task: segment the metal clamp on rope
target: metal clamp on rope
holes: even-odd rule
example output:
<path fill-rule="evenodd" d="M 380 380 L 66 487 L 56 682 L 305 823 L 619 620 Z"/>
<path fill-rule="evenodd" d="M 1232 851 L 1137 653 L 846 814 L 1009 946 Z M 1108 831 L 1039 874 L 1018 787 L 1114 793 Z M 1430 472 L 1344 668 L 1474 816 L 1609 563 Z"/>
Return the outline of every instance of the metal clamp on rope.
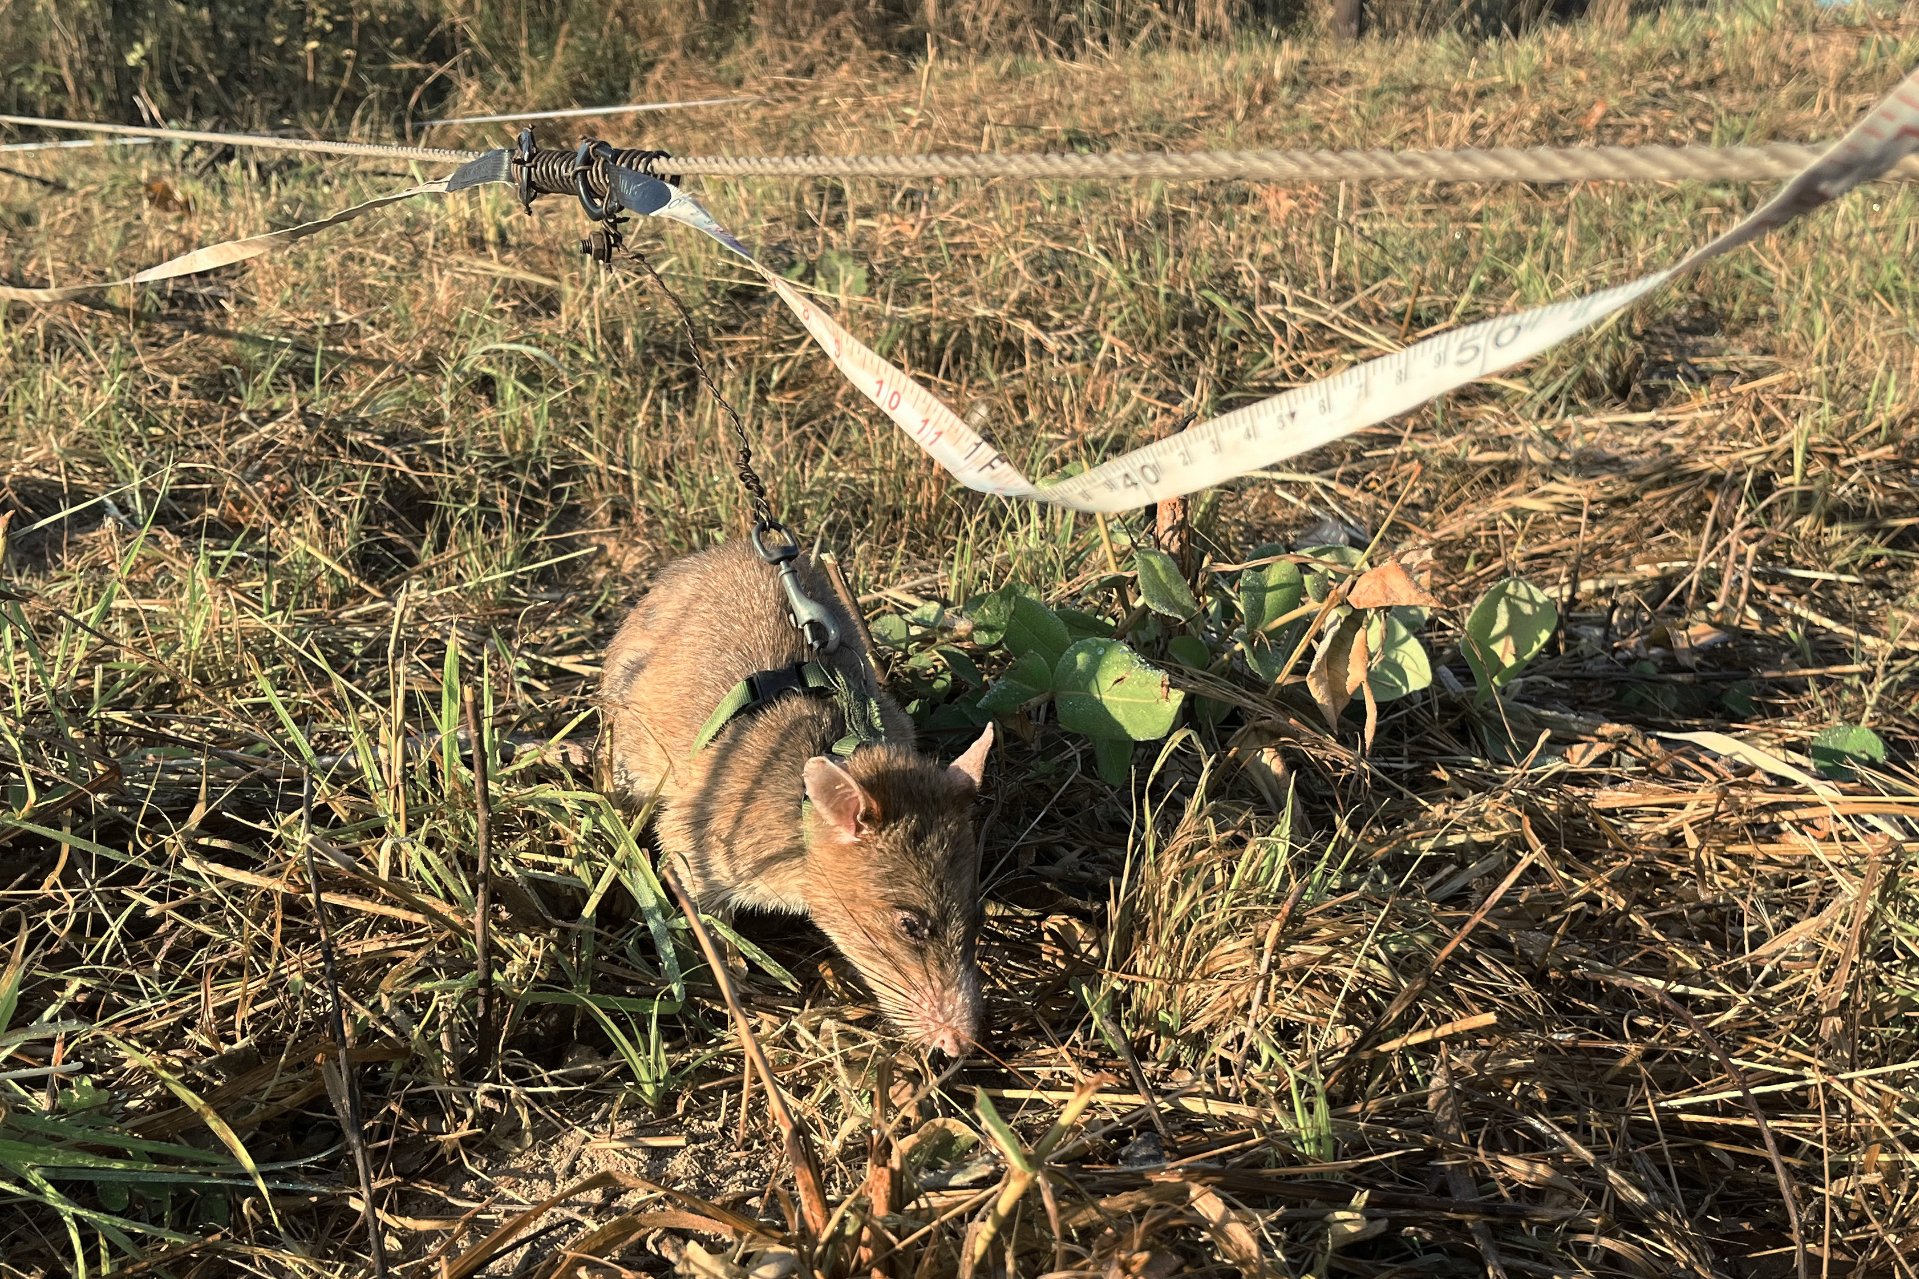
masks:
<path fill-rule="evenodd" d="M 675 186 L 679 185 L 681 180 L 677 175 L 662 174 L 657 167 L 660 161 L 672 159 L 671 153 L 663 150 L 644 150 L 636 153 L 628 153 L 636 160 L 641 172 Z"/>
<path fill-rule="evenodd" d="M 751 538 L 754 548 L 764 561 L 778 570 L 782 587 L 787 597 L 793 623 L 811 645 L 822 655 L 834 653 L 840 644 L 839 627 L 829 612 L 805 593 L 794 562 L 801 549 L 796 537 L 778 521 L 762 520 L 753 527 Z M 776 531 L 783 544 L 768 546 L 763 534 Z"/>
<path fill-rule="evenodd" d="M 531 205 L 537 193 L 532 186 L 535 146 L 534 128 L 530 124 L 519 133 L 517 141 L 517 150 L 510 158 L 511 163 L 517 167 L 516 190 L 525 215 L 532 216 Z"/>
<path fill-rule="evenodd" d="M 601 225 L 579 244 L 582 253 L 603 264 L 610 263 L 623 244 L 624 238 L 620 228 L 626 219 L 620 217 L 621 206 L 606 167 L 615 158 L 611 146 L 602 140 L 583 139 L 575 155 L 572 170 L 575 193 L 587 215 Z M 606 179 L 607 193 L 603 202 L 595 202 L 587 176 L 597 168 Z"/>

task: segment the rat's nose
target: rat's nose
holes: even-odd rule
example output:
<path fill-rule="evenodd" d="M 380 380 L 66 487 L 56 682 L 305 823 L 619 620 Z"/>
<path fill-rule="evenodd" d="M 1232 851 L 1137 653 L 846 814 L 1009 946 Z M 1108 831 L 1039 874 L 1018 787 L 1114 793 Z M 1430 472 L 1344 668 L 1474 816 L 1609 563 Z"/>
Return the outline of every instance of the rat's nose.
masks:
<path fill-rule="evenodd" d="M 927 1038 L 927 1045 L 955 1058 L 964 1056 L 966 1041 L 955 1027 L 941 1025 L 931 1028 Z"/>

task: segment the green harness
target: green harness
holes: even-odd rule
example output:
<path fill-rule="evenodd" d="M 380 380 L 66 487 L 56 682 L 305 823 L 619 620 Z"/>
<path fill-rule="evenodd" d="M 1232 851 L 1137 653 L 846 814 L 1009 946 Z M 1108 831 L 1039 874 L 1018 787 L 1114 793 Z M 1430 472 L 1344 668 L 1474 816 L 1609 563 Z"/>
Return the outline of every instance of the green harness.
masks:
<path fill-rule="evenodd" d="M 829 698 L 838 706 L 847 731 L 832 747 L 833 754 L 846 758 L 862 745 L 880 744 L 886 739 L 878 701 L 837 671 L 811 660 L 783 668 L 752 673 L 733 687 L 701 727 L 692 747 L 692 755 L 702 750 L 734 719 L 765 707 L 784 696 L 799 695 Z"/>

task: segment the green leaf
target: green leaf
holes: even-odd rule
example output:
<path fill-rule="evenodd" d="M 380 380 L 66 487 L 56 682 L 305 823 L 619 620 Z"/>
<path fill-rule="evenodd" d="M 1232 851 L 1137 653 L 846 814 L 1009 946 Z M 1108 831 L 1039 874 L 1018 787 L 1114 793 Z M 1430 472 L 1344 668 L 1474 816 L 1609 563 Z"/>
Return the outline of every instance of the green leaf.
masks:
<path fill-rule="evenodd" d="M 1204 641 L 1195 636 L 1181 635 L 1169 640 L 1167 646 L 1169 654 L 1182 665 L 1195 670 L 1204 671 L 1210 667 L 1213 655 Z"/>
<path fill-rule="evenodd" d="M 1038 600 L 1034 590 L 1022 583 L 1010 583 L 994 591 L 967 601 L 961 608 L 961 613 L 973 622 L 970 640 L 984 649 L 998 646 L 1003 639 L 1012 614 L 1014 600 L 1021 597 Z"/>
<path fill-rule="evenodd" d="M 1412 632 L 1397 616 L 1389 614 L 1384 620 L 1383 637 L 1378 643 L 1378 655 L 1369 672 L 1368 683 L 1376 702 L 1391 701 L 1425 689 L 1432 683 L 1433 675 L 1426 651 Z"/>
<path fill-rule="evenodd" d="M 1822 730 L 1813 740 L 1809 753 L 1818 771 L 1825 776 L 1837 780 L 1852 780 L 1855 775 L 1852 766 L 1856 764 L 1883 765 L 1888 755 L 1883 740 L 1871 729 L 1856 725 L 1836 725 Z"/>
<path fill-rule="evenodd" d="M 979 704 L 969 705 L 964 702 L 954 702 L 937 706 L 919 720 L 919 727 L 926 732 L 976 731 L 990 721 L 991 716 L 980 709 Z"/>
<path fill-rule="evenodd" d="M 1468 617 L 1462 647 L 1478 682 L 1481 698 L 1489 696 L 1494 688 L 1506 684 L 1541 651 L 1558 623 L 1558 607 L 1543 591 L 1516 577 L 1496 584 L 1481 597 Z"/>
<path fill-rule="evenodd" d="M 1143 547 L 1135 549 L 1134 558 L 1142 600 L 1152 610 L 1166 616 L 1181 620 L 1192 617 L 1200 609 L 1175 561 L 1163 552 Z"/>
<path fill-rule="evenodd" d="M 1350 578 L 1352 574 L 1338 572 L 1332 569 L 1321 570 L 1309 568 L 1304 576 L 1304 585 L 1308 596 L 1314 603 L 1322 603 L 1336 586 Z M 1356 568 L 1363 560 L 1363 551 L 1344 546 L 1305 547 L 1301 553 L 1329 565 Z"/>
<path fill-rule="evenodd" d="M 979 688 L 984 686 L 984 678 L 972 658 L 960 650 L 950 645 L 940 645 L 935 650 L 953 676 L 963 681 L 971 687 Z"/>
<path fill-rule="evenodd" d="M 1110 621 L 1090 613 L 1072 608 L 1057 608 L 1056 613 L 1074 640 L 1092 637 L 1113 637 L 1116 628 Z"/>
<path fill-rule="evenodd" d="M 1288 561 L 1281 561 L 1243 572 L 1239 579 L 1240 606 L 1248 636 L 1265 633 L 1277 620 L 1300 606 L 1304 593 L 1304 580 L 1298 564 Z M 1258 559 L 1286 552 L 1284 547 L 1270 545 L 1257 548 L 1249 558 Z"/>
<path fill-rule="evenodd" d="M 904 647 L 909 641 L 909 627 L 907 619 L 896 614 L 884 614 L 871 620 L 868 627 L 873 638 L 878 642 L 894 648 Z"/>
<path fill-rule="evenodd" d="M 1054 674 L 1043 657 L 1036 653 L 1026 653 L 989 687 L 979 703 L 980 709 L 991 714 L 1010 714 L 1026 704 L 1053 691 Z"/>
<path fill-rule="evenodd" d="M 820 290 L 829 294 L 860 296 L 868 291 L 868 271 L 850 254 L 838 249 L 830 249 L 819 255 L 815 262 L 815 282 Z"/>
<path fill-rule="evenodd" d="M 1061 727 L 1095 738 L 1141 741 L 1162 737 L 1172 726 L 1185 694 L 1172 688 L 1165 674 L 1144 662 L 1132 649 L 1115 640 L 1091 638 L 1075 642 L 1062 656 L 1052 678 Z"/>
<path fill-rule="evenodd" d="M 1103 780 L 1114 786 L 1124 785 L 1128 781 L 1134 742 L 1124 739 L 1102 739 L 1094 740 L 1094 751 L 1097 771 Z"/>
<path fill-rule="evenodd" d="M 1049 667 L 1055 665 L 1073 641 L 1064 624 L 1050 608 L 1036 600 L 1025 596 L 1016 596 L 1012 602 L 1004 640 L 1004 648 L 1016 655 L 1038 654 Z"/>
<path fill-rule="evenodd" d="M 1735 681 L 1724 689 L 1721 695 L 1721 701 L 1728 711 L 1740 719 L 1750 719 L 1757 713 L 1757 704 L 1754 696 L 1758 689 L 1751 681 Z"/>
<path fill-rule="evenodd" d="M 75 1079 L 72 1086 L 58 1090 L 57 1101 L 60 1110 L 71 1113 L 94 1109 L 109 1104 L 112 1095 L 106 1090 L 98 1087 L 87 1077 L 81 1076 Z"/>

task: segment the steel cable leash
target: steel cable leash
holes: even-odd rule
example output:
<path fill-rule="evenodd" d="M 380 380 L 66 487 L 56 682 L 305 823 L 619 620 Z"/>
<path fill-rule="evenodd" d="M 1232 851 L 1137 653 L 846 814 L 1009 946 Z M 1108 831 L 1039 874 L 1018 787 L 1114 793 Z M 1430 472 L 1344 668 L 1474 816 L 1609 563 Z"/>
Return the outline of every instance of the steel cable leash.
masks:
<path fill-rule="evenodd" d="M 619 151 L 588 139 L 570 158 L 562 186 L 557 152 L 540 152 L 523 131 L 517 151 L 491 151 L 467 161 L 449 177 L 358 205 L 317 222 L 196 251 L 115 283 L 147 283 L 249 258 L 417 194 L 446 194 L 495 181 L 514 185 L 525 205 L 535 193 L 566 190 L 602 221 L 603 251 L 611 255 L 622 210 L 681 222 L 713 238 L 748 262 L 787 305 L 844 376 L 962 484 L 979 492 L 1050 503 L 1090 513 L 1117 513 L 1211 487 L 1326 444 L 1543 352 L 1697 266 L 1769 233 L 1901 163 L 1919 149 L 1919 72 L 1913 72 L 1848 132 L 1745 220 L 1671 267 L 1592 295 L 1477 322 L 1348 368 L 1335 376 L 1233 411 L 1044 487 L 1036 485 L 927 389 L 872 351 L 757 259 L 685 192 L 647 171 L 662 158 L 659 152 Z M 108 284 L 43 289 L 0 288 L 0 300 L 47 302 L 83 296 Z M 692 169 L 683 157 L 670 162 L 677 171 Z M 116 126 L 110 131 L 159 133 Z"/>

